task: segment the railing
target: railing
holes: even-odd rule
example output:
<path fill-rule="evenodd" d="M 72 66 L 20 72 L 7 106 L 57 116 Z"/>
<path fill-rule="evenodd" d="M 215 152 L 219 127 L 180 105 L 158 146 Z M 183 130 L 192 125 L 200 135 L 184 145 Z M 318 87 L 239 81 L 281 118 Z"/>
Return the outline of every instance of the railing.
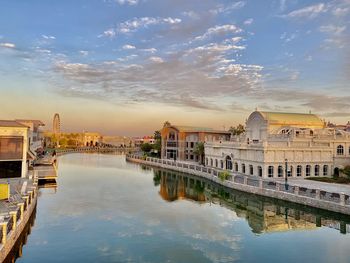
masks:
<path fill-rule="evenodd" d="M 230 172 L 230 176 L 228 180 L 236 184 L 241 184 L 246 186 L 274 191 L 297 196 L 305 197 L 341 205 L 342 206 L 350 207 L 350 196 L 343 193 L 333 193 L 318 189 L 309 188 L 287 184 L 257 177 L 249 177 L 245 175 L 237 174 Z M 217 176 L 221 170 L 216 169 L 195 164 L 190 164 L 179 161 L 168 160 L 164 160 L 149 157 L 145 160 L 141 157 L 136 155 L 127 155 L 127 158 L 143 160 L 147 162 L 151 163 L 162 164 L 161 167 L 171 169 L 174 167 L 180 171 L 205 177 L 214 180 L 218 180 Z"/>

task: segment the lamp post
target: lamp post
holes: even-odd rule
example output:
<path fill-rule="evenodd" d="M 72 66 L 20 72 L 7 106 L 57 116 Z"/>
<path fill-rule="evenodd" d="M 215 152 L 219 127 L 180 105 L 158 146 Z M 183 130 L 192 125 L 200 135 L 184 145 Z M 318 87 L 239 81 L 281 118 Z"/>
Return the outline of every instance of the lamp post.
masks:
<path fill-rule="evenodd" d="M 285 159 L 285 189 L 288 190 L 288 161 L 289 160 Z"/>

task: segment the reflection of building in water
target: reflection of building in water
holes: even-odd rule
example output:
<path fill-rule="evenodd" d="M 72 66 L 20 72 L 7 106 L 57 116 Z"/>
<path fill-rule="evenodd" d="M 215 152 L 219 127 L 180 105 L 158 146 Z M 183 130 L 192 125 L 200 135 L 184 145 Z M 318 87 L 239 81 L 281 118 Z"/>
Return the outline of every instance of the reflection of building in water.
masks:
<path fill-rule="evenodd" d="M 188 199 L 200 202 L 205 202 L 206 200 L 203 189 L 202 183 L 198 180 L 191 179 L 187 177 L 183 176 L 178 176 L 172 173 L 167 172 L 163 171 L 158 171 L 161 173 L 160 188 L 159 193 L 164 200 L 171 201 L 179 200 L 184 199 Z"/>
<path fill-rule="evenodd" d="M 339 169 L 344 167 L 350 164 L 350 133 L 345 131 L 326 127 L 325 122 L 316 115 L 312 114 L 283 113 L 255 111 L 251 114 L 246 122 L 246 132 L 239 136 L 231 136 L 230 140 L 222 141 L 206 142 L 205 147 L 206 165 L 252 176 L 269 177 L 285 177 L 285 160 L 288 160 L 288 176 L 293 177 L 330 176 L 333 174 L 339 174 Z"/>
<path fill-rule="evenodd" d="M 252 229 L 253 233 L 265 233 L 296 230 L 311 230 L 323 226 L 338 229 L 342 233 L 350 233 L 350 217 L 347 216 L 340 219 L 329 217 L 334 214 L 315 213 L 316 209 L 312 209 L 312 213 L 308 208 L 294 204 L 241 192 L 231 189 L 224 188 L 210 181 L 197 178 L 196 177 L 163 170 L 155 170 L 155 177 L 160 177 L 160 194 L 162 198 L 168 201 L 172 201 L 184 199 L 188 199 L 201 202 L 210 202 L 218 204 L 234 211 L 238 217 L 245 218 Z"/>

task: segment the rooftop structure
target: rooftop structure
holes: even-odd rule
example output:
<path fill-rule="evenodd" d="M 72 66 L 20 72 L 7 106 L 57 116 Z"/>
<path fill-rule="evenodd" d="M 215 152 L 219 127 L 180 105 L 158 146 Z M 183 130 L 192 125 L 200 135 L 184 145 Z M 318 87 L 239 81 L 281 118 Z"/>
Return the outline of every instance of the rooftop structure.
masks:
<path fill-rule="evenodd" d="M 60 117 L 58 113 L 55 113 L 53 120 L 53 133 L 55 134 L 59 134 L 61 132 L 61 128 Z"/>

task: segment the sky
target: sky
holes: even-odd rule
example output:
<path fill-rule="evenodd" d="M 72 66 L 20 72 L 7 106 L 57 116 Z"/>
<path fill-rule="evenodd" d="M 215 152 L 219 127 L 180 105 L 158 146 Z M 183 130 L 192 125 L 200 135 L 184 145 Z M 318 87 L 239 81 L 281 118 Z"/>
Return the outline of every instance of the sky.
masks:
<path fill-rule="evenodd" d="M 63 131 L 97 131 L 107 135 L 128 135 L 132 136 L 152 134 L 154 130 L 160 129 L 165 121 L 176 124 L 227 129 L 231 126 L 243 123 L 254 109 L 269 111 L 315 113 L 323 119 L 342 124 L 350 120 L 350 49 L 349 44 L 350 0 L 317 1 L 303 0 L 251 0 L 239 1 L 217 0 L 73 0 L 48 1 L 40 0 L 0 0 L 0 119 L 28 118 L 43 120 L 51 128 L 54 113 L 59 112 Z"/>

